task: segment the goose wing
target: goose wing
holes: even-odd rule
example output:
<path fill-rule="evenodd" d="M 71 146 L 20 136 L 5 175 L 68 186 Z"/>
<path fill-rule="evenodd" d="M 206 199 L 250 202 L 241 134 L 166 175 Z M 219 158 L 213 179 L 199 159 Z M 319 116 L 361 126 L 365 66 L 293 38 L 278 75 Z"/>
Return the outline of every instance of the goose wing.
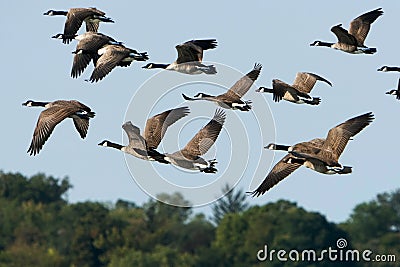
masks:
<path fill-rule="evenodd" d="M 80 76 L 84 71 L 89 64 L 92 59 L 92 57 L 90 54 L 82 53 L 76 53 L 73 59 L 73 63 L 71 71 L 71 76 L 72 78 L 76 78 Z"/>
<path fill-rule="evenodd" d="M 335 34 L 337 38 L 340 43 L 344 43 L 350 45 L 356 45 L 357 47 L 357 41 L 355 37 L 347 32 L 348 31 L 343 28 L 342 27 L 342 23 L 331 28 L 331 31 Z"/>
<path fill-rule="evenodd" d="M 123 130 L 125 131 L 128 137 L 129 141 L 128 147 L 129 146 L 133 148 L 138 149 L 143 151 L 147 151 L 147 147 L 146 140 L 142 137 L 140 133 L 140 129 L 137 126 L 133 125 L 131 121 L 128 121 L 122 125 Z"/>
<path fill-rule="evenodd" d="M 308 94 L 297 90 L 297 89 L 286 83 L 278 79 L 274 79 L 272 82 L 273 86 L 273 99 L 276 103 L 277 102 L 281 101 L 284 97 L 286 93 L 289 93 L 294 100 L 299 100 L 299 96 L 309 99 L 311 98 Z"/>
<path fill-rule="evenodd" d="M 111 42 L 116 42 L 116 40 L 111 37 L 101 33 L 93 32 L 87 32 L 79 36 L 81 37 L 81 38 L 77 45 L 76 50 L 81 50 L 93 52 L 97 53 L 98 50 L 103 46 Z"/>
<path fill-rule="evenodd" d="M 289 175 L 301 166 L 300 164 L 296 163 L 287 163 L 288 159 L 292 156 L 291 155 L 287 155 L 281 159 L 271 170 L 264 180 L 260 185 L 258 188 L 251 192 L 250 192 L 253 197 L 257 197 L 261 195 L 262 195 Z"/>
<path fill-rule="evenodd" d="M 95 68 L 93 71 L 89 80 L 92 82 L 96 82 L 102 79 L 109 73 L 118 65 L 120 65 L 122 60 L 128 55 L 130 50 L 124 47 L 115 45 L 106 45 L 106 49 L 102 55 L 97 59 Z"/>
<path fill-rule="evenodd" d="M 74 114 L 77 110 L 75 106 L 67 105 L 59 105 L 55 104 L 40 113 L 33 136 L 30 146 L 27 152 L 31 155 L 35 155 L 39 153 L 43 146 L 50 136 L 54 129 L 57 124 L 58 124 L 66 118 Z"/>
<path fill-rule="evenodd" d="M 95 14 L 100 16 L 104 16 L 105 14 L 104 12 L 100 11 L 95 8 L 72 8 L 67 12 L 67 17 L 64 28 L 64 35 L 68 36 L 72 36 L 76 34 L 81 26 L 82 26 L 83 21 L 88 17 Z M 67 39 L 66 42 L 69 43 L 69 41 L 73 39 Z M 94 29 L 91 25 L 92 31 L 94 31 Z M 96 29 L 95 31 L 97 31 L 97 27 Z"/>
<path fill-rule="evenodd" d="M 217 45 L 217 43 L 215 39 L 209 39 L 205 40 L 194 40 L 188 41 L 175 47 L 178 53 L 178 57 L 176 61 L 177 64 L 196 61 L 201 63 L 203 56 L 203 50 L 214 49 Z"/>
<path fill-rule="evenodd" d="M 364 46 L 364 42 L 368 33 L 370 29 L 371 24 L 380 16 L 384 13 L 383 12 L 380 8 L 374 10 L 361 15 L 353 20 L 350 24 L 349 31 L 349 33 L 355 37 L 359 46 Z"/>
<path fill-rule="evenodd" d="M 187 144 L 181 151 L 181 152 L 185 157 L 192 158 L 205 154 L 215 142 L 220 132 L 225 121 L 226 115 L 224 111 L 220 109 L 217 109 L 214 116 L 212 120 L 197 133 Z"/>
<path fill-rule="evenodd" d="M 104 17 L 105 15 L 105 13 L 95 8 L 89 8 L 91 12 L 86 18 L 84 21 L 85 21 L 86 27 L 86 32 L 97 32 L 99 27 L 99 21 L 97 20 L 94 21 L 87 18 L 90 16 L 96 15 L 99 16 Z"/>
<path fill-rule="evenodd" d="M 156 115 L 152 117 L 147 120 L 144 132 L 144 137 L 147 143 L 148 147 L 152 149 L 156 149 L 164 136 L 167 128 L 180 119 L 188 115 L 189 113 L 189 107 L 182 107 L 180 108 L 172 109 L 161 113 Z"/>
<path fill-rule="evenodd" d="M 73 60 L 73 64 L 71 72 L 71 77 L 75 78 L 81 75 L 86 67 L 87 67 L 92 59 L 94 62 L 97 61 L 98 57 L 97 51 L 106 44 L 110 42 L 116 42 L 114 39 L 106 35 L 99 33 L 88 32 L 82 35 L 83 38 L 78 42 L 75 52 L 75 55 Z"/>
<path fill-rule="evenodd" d="M 245 95 L 253 84 L 257 79 L 261 71 L 262 67 L 262 65 L 258 63 L 257 62 L 254 66 L 253 70 L 252 70 L 240 79 L 225 93 L 219 96 L 224 97 L 225 97 L 229 99 L 233 99 L 238 100 Z"/>
<path fill-rule="evenodd" d="M 84 139 L 86 137 L 89 126 L 89 119 L 87 118 L 73 118 L 74 125 L 77 130 L 82 138 Z"/>
<path fill-rule="evenodd" d="M 327 137 L 323 145 L 321 150 L 318 154 L 323 158 L 333 159 L 338 160 L 338 159 L 344 150 L 350 138 L 356 135 L 373 121 L 374 117 L 373 112 L 369 112 L 362 115 L 355 117 L 344 122 L 329 130 Z"/>
<path fill-rule="evenodd" d="M 298 73 L 297 73 L 296 77 L 292 86 L 298 90 L 298 91 L 306 93 L 310 93 L 312 89 L 317 81 L 322 81 L 332 86 L 331 82 L 330 82 L 324 78 L 316 74 L 307 72 L 300 72 Z"/>

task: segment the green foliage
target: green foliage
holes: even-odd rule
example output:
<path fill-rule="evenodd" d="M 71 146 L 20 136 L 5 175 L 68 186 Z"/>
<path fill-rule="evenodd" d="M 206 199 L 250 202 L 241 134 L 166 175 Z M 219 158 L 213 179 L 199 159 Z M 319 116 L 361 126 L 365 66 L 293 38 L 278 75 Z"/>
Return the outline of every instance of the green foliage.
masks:
<path fill-rule="evenodd" d="M 40 173 L 27 179 L 20 174 L 4 173 L 0 171 L 0 197 L 6 199 L 15 200 L 19 202 L 30 201 L 37 203 L 50 203 L 59 201 L 63 201 L 63 195 L 72 187 L 67 178 L 62 179 L 61 181 L 51 176 L 48 177 Z"/>
<path fill-rule="evenodd" d="M 246 195 L 241 189 L 235 192 L 234 188 L 231 188 L 229 184 L 226 184 L 222 190 L 224 196 L 215 203 L 212 208 L 213 215 L 212 219 L 217 225 L 225 215 L 231 213 L 237 213 L 242 212 L 248 208 L 248 203 L 246 203 Z"/>
<path fill-rule="evenodd" d="M 266 244 L 271 249 L 299 250 L 312 249 L 319 250 L 336 246 L 337 238 L 344 238 L 351 241 L 348 248 L 369 249 L 381 254 L 395 254 L 400 258 L 400 190 L 393 193 L 378 195 L 376 200 L 358 205 L 348 221 L 339 226 L 329 222 L 320 214 L 306 211 L 293 203 L 284 200 L 261 206 L 248 207 L 241 191 L 230 191 L 217 205 L 219 219 L 217 227 L 202 214 L 193 215 L 190 203 L 179 193 L 159 195 L 160 201 L 150 200 L 141 206 L 125 200 L 118 200 L 114 205 L 89 201 L 70 204 L 65 199 L 65 194 L 71 186 L 66 178 L 60 179 L 40 174 L 27 178 L 19 174 L 0 172 L 0 267 L 39 266 L 82 267 L 101 266 L 119 267 L 132 266 L 266 266 L 338 266 L 336 262 L 284 262 L 274 261 L 262 262 L 258 261 L 256 255 Z M 357 266 L 374 266 L 360 261 Z M 353 262 L 346 262 L 346 266 L 354 266 Z M 384 266 L 397 266 L 387 262 Z"/>
<path fill-rule="evenodd" d="M 216 238 L 213 246 L 218 250 L 221 255 L 225 255 L 225 260 L 220 266 L 251 266 L 260 264 L 255 254 L 266 245 L 271 248 L 278 250 L 283 249 L 287 251 L 294 249 L 301 251 L 303 250 L 312 249 L 319 251 L 335 245 L 337 238 L 346 237 L 346 233 L 338 228 L 333 224 L 326 221 L 325 217 L 317 213 L 308 212 L 293 203 L 281 200 L 275 203 L 265 205 L 261 207 L 257 206 L 252 207 L 242 214 L 229 214 L 222 219 L 216 231 Z M 310 262 L 295 262 L 287 261 L 284 266 L 311 266 Z M 275 260 L 271 262 L 268 262 L 268 266 L 282 266 L 283 263 Z M 335 263 L 326 261 L 323 266 L 335 266 Z M 349 264 L 346 266 L 353 266 Z"/>
<path fill-rule="evenodd" d="M 375 200 L 357 205 L 354 209 L 350 217 L 345 223 L 341 224 L 342 229 L 348 232 L 355 247 L 359 249 L 368 249 L 377 254 L 392 254 L 397 255 L 397 260 L 400 259 L 400 189 L 399 189 L 391 193 L 378 194 Z M 388 261 L 385 266 L 397 266 L 395 263 L 391 265 Z M 365 265 L 369 267 L 374 265 Z"/>

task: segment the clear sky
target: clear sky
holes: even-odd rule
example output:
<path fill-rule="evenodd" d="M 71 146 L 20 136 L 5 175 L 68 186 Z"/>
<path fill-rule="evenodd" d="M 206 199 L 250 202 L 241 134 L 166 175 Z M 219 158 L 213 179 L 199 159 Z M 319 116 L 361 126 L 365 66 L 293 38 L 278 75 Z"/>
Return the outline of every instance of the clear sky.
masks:
<path fill-rule="evenodd" d="M 31 175 L 41 172 L 58 177 L 68 176 L 74 187 L 68 195 L 69 201 L 114 201 L 120 198 L 141 204 L 149 198 L 131 177 L 131 173 L 144 173 L 153 168 L 166 180 L 184 187 L 211 185 L 217 192 L 225 180 L 238 182 L 237 186 L 247 191 L 256 188 L 271 168 L 285 154 L 265 150 L 261 147 L 272 142 L 291 144 L 325 136 L 330 128 L 354 116 L 371 111 L 375 114 L 376 120 L 349 143 L 339 161 L 344 165 L 353 166 L 353 174 L 328 176 L 301 168 L 258 199 L 249 198 L 250 204 L 262 204 L 281 199 L 293 201 L 309 210 L 323 213 L 329 220 L 340 222 L 346 219 L 356 204 L 370 200 L 380 193 L 398 188 L 397 137 L 399 133 L 398 115 L 400 104 L 395 98 L 384 94 L 387 90 L 397 87 L 398 73 L 382 73 L 375 70 L 382 65 L 398 66 L 399 35 L 392 33 L 398 23 L 399 2 L 353 1 L 332 2 L 314 1 L 244 1 L 237 3 L 230 1 L 204 1 L 195 5 L 182 1 L 145 1 L 138 3 L 127 1 L 71 1 L 52 1 L 31 2 L 2 1 L 1 30 L 2 74 L 1 137 L 1 169 Z M 103 139 L 126 143 L 121 126 L 127 119 L 142 128 L 147 117 L 177 106 L 189 106 L 193 112 L 167 134 L 168 141 L 160 148 L 170 152 L 169 142 L 181 147 L 201 128 L 214 113 L 216 106 L 210 103 L 185 103 L 180 97 L 180 93 L 191 95 L 199 91 L 221 93 L 243 74 L 251 70 L 255 62 L 263 63 L 262 72 L 255 85 L 243 99 L 253 100 L 254 110 L 248 113 L 227 110 L 227 123 L 215 146 L 205 158 L 217 157 L 220 172 L 215 176 L 187 173 L 170 166 L 159 166 L 130 157 L 126 158 L 121 152 L 96 146 Z M 218 73 L 214 78 L 203 75 L 182 78 L 183 74 L 142 69 L 143 63 L 134 62 L 129 68 L 115 68 L 104 80 L 94 84 L 85 82 L 94 67 L 89 66 L 79 79 L 69 77 L 76 42 L 66 45 L 49 37 L 63 31 L 65 17 L 50 17 L 41 15 L 49 9 L 66 10 L 72 7 L 91 7 L 104 10 L 116 23 L 100 25 L 99 31 L 108 35 L 139 51 L 148 51 L 150 62 L 169 63 L 176 59 L 175 45 L 191 39 L 217 38 L 218 47 L 205 53 L 204 59 L 217 65 Z M 58 125 L 38 156 L 32 157 L 26 153 L 41 109 L 27 108 L 20 105 L 28 99 L 39 101 L 51 101 L 59 99 L 76 99 L 91 107 L 98 114 L 91 122 L 87 138 L 81 140 L 71 121 L 65 121 Z M 352 55 L 326 48 L 309 46 L 314 40 L 331 41 L 337 40 L 329 28 L 340 23 L 347 29 L 351 20 L 361 14 L 382 6 L 384 13 L 372 26 L 365 44 L 378 49 L 376 55 Z M 270 87 L 272 79 L 276 78 L 291 83 L 299 70 L 317 73 L 332 82 L 333 87 L 318 83 L 310 95 L 322 97 L 320 106 L 295 105 L 287 102 L 274 103 L 271 95 L 254 93 L 255 88 L 262 85 Z M 149 177 L 140 175 L 140 179 L 148 180 L 156 189 L 161 186 L 156 176 Z M 209 206 L 204 206 L 194 211 L 210 212 Z M 197 196 L 203 192 L 194 190 L 187 190 Z M 169 85 L 168 81 L 181 82 L 187 83 Z M 137 98 L 145 90 L 147 97 Z"/>

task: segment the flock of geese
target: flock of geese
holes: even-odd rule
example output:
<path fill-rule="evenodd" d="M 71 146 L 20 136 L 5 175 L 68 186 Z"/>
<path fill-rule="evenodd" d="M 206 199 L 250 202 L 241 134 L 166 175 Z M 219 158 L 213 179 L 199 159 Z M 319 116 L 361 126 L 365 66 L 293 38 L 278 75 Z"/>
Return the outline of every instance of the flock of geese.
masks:
<path fill-rule="evenodd" d="M 226 119 L 225 109 L 248 111 L 252 109 L 251 101 L 242 99 L 260 75 L 262 64 L 256 63 L 252 69 L 223 94 L 214 96 L 202 92 L 191 97 L 182 93 L 182 97 L 187 101 L 212 101 L 222 108 L 217 108 L 212 119 L 196 133 L 183 149 L 172 153 L 162 153 L 156 150 L 170 126 L 190 113 L 189 107 L 181 107 L 167 110 L 148 119 L 142 133 L 130 120 L 121 126 L 128 137 L 129 142 L 126 146 L 106 140 L 102 141 L 98 145 L 123 151 L 140 159 L 154 161 L 164 164 L 172 164 L 183 168 L 206 173 L 216 173 L 216 159 L 207 160 L 202 157 L 217 140 Z M 53 36 L 67 45 L 75 39 L 77 43 L 74 53 L 71 74 L 71 78 L 78 78 L 92 61 L 94 69 L 88 81 L 97 82 L 103 79 L 117 66 L 128 67 L 134 61 L 145 61 L 149 59 L 147 52 L 139 52 L 108 36 L 98 32 L 99 23 L 114 23 L 104 12 L 94 8 L 72 8 L 67 11 L 48 10 L 44 15 L 53 16 L 66 16 L 64 31 Z M 374 114 L 368 113 L 351 118 L 329 130 L 326 139 L 318 138 L 290 146 L 275 144 L 270 144 L 264 148 L 275 150 L 282 150 L 288 152 L 271 170 L 259 187 L 250 193 L 253 197 L 262 195 L 301 166 L 306 167 L 323 174 L 348 174 L 352 172 L 352 167 L 339 164 L 339 158 L 349 141 L 374 120 Z M 41 102 L 29 100 L 22 104 L 28 107 L 45 107 L 38 119 L 28 151 L 30 155 L 38 154 L 56 126 L 66 118 L 72 118 L 76 129 L 82 139 L 86 137 L 90 119 L 96 115 L 89 107 L 75 100 L 59 100 L 52 102 Z M 368 48 L 364 43 L 371 25 L 384 12 L 379 8 L 356 17 L 351 23 L 348 32 L 340 24 L 330 28 L 337 38 L 337 43 L 314 41 L 310 46 L 324 46 L 354 54 L 373 54 L 377 52 L 377 48 Z M 217 42 L 214 38 L 202 40 L 191 40 L 175 46 L 178 56 L 174 62 L 169 64 L 149 63 L 141 68 L 148 69 L 160 68 L 185 74 L 199 74 L 214 75 L 218 73 L 215 66 L 202 64 L 203 51 L 217 48 Z M 316 74 L 307 72 L 298 72 L 292 85 L 277 79 L 272 80 L 272 88 L 260 87 L 255 91 L 262 93 L 271 93 L 273 101 L 278 102 L 283 100 L 298 104 L 318 105 L 322 99 L 309 95 L 318 80 L 332 86 L 330 81 Z M 400 71 L 398 67 L 383 66 L 377 71 Z M 398 88 L 385 93 L 395 95 L 400 100 L 400 78 Z M 86 32 L 80 35 L 76 35 L 84 22 L 86 27 Z"/>

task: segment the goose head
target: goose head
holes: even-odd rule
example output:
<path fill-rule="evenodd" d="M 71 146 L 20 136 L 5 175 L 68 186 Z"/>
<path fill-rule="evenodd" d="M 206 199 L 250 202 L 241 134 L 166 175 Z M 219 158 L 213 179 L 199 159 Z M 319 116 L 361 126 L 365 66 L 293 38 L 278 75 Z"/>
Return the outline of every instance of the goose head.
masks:
<path fill-rule="evenodd" d="M 275 150 L 276 148 L 276 144 L 272 143 L 269 144 L 263 148 L 265 148 L 271 150 Z"/>
<path fill-rule="evenodd" d="M 24 103 L 21 104 L 24 106 L 30 107 L 33 106 L 34 101 L 32 100 L 28 100 Z"/>
<path fill-rule="evenodd" d="M 387 72 L 388 70 L 388 66 L 383 66 L 378 69 L 376 70 L 378 71 Z"/>
<path fill-rule="evenodd" d="M 46 12 L 42 14 L 44 15 L 51 16 L 62 15 L 66 16 L 68 12 L 66 11 L 59 11 L 53 10 L 49 10 Z"/>
<path fill-rule="evenodd" d="M 321 45 L 321 41 L 317 40 L 315 41 L 314 42 L 309 45 L 311 46 L 320 46 Z"/>
<path fill-rule="evenodd" d="M 50 38 L 59 39 L 63 39 L 64 38 L 64 34 L 60 33 L 59 33 L 55 35 Z"/>
<path fill-rule="evenodd" d="M 397 94 L 397 90 L 393 89 L 385 93 L 386 94 L 392 95 L 396 95 Z"/>
<path fill-rule="evenodd" d="M 47 12 L 43 13 L 43 15 L 54 16 L 55 10 L 48 10 Z"/>
<path fill-rule="evenodd" d="M 107 147 L 109 146 L 109 141 L 105 140 L 104 140 L 97 145 Z"/>
<path fill-rule="evenodd" d="M 65 35 L 61 33 L 57 33 L 57 34 L 51 37 L 51 38 L 56 39 L 62 39 L 60 40 L 67 39 L 74 39 L 78 36 L 77 34 L 69 35 Z"/>
<path fill-rule="evenodd" d="M 148 69 L 152 69 L 154 64 L 155 63 L 149 63 L 144 66 L 142 68 Z"/>
<path fill-rule="evenodd" d="M 264 87 L 260 87 L 254 91 L 262 93 L 267 92 L 267 89 L 269 88 Z"/>

